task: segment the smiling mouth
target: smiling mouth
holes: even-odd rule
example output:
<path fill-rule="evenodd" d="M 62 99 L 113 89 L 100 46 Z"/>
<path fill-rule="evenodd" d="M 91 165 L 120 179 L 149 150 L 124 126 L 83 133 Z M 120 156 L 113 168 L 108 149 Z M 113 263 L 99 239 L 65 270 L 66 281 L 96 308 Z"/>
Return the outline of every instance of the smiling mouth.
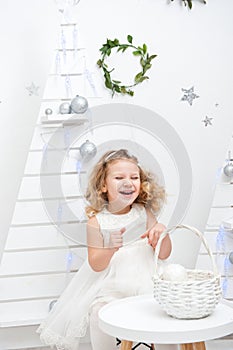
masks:
<path fill-rule="evenodd" d="M 125 195 L 131 195 L 135 192 L 133 191 L 119 191 L 120 194 Z"/>

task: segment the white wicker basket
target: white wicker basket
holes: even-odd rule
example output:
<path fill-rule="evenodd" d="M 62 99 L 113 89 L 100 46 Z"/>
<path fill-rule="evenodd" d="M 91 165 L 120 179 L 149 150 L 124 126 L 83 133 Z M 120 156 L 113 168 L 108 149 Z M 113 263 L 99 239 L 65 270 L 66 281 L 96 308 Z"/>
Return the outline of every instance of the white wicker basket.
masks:
<path fill-rule="evenodd" d="M 185 225 L 178 225 L 164 231 L 159 238 L 155 251 L 155 274 L 153 279 L 154 283 L 154 297 L 168 315 L 181 319 L 196 319 L 205 317 L 209 315 L 213 312 L 221 297 L 222 292 L 221 291 L 220 276 L 217 269 L 212 253 L 209 248 L 206 240 L 200 231 L 193 227 Z M 166 235 L 180 228 L 187 229 L 192 231 L 200 238 L 208 253 L 212 263 L 213 271 L 193 270 L 187 270 L 188 275 L 188 279 L 184 281 L 173 281 L 163 280 L 161 276 L 158 273 L 158 258 L 162 241 Z"/>

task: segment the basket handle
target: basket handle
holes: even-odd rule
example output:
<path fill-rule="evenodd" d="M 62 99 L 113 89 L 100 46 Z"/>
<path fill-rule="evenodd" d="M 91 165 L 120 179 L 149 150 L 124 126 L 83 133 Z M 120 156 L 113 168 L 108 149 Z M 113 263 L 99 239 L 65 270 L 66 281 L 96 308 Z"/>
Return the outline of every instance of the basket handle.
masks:
<path fill-rule="evenodd" d="M 216 277 L 219 273 L 218 272 L 213 255 L 208 245 L 207 241 L 201 232 L 197 229 L 191 226 L 187 225 L 179 224 L 181 225 L 174 226 L 170 228 L 168 228 L 164 231 L 162 233 L 160 236 L 156 246 L 154 255 L 155 267 L 155 275 L 159 276 L 158 275 L 158 258 L 162 241 L 168 234 L 170 234 L 177 229 L 178 229 L 182 228 L 187 229 L 195 233 L 201 240 L 209 255 L 212 265 L 213 271 Z"/>

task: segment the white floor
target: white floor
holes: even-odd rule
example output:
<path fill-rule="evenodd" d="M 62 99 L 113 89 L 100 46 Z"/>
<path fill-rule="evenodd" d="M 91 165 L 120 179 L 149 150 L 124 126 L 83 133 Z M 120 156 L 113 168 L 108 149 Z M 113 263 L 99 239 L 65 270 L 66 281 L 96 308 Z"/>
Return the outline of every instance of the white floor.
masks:
<path fill-rule="evenodd" d="M 206 350 L 233 350 L 233 339 L 229 339 L 225 340 L 215 340 L 206 342 Z M 91 350 L 91 348 L 89 344 L 82 344 L 80 350 Z M 137 350 L 149 350 L 149 348 L 145 346 L 139 345 L 141 346 L 137 347 Z M 167 345 L 166 350 L 169 350 L 169 348 Z"/>

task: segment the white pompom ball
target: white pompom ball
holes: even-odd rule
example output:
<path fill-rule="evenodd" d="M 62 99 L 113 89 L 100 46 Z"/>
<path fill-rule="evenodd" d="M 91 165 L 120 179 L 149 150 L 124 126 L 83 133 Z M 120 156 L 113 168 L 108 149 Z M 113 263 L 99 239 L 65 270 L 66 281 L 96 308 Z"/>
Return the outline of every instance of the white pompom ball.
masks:
<path fill-rule="evenodd" d="M 182 265 L 176 264 L 169 264 L 163 268 L 163 271 L 162 276 L 164 280 L 173 281 L 184 281 L 188 279 L 188 275 L 186 270 Z"/>

